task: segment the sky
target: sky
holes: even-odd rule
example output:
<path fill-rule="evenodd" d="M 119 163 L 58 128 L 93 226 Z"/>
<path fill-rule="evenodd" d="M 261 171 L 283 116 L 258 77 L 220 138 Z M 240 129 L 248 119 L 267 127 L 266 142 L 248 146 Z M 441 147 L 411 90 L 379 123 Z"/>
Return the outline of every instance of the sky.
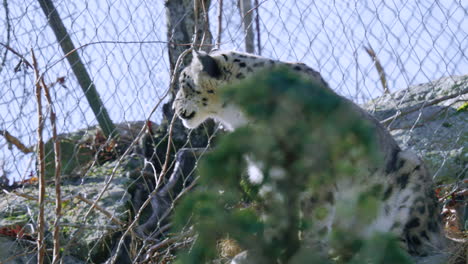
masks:
<path fill-rule="evenodd" d="M 363 47 L 371 45 L 384 67 L 390 91 L 394 91 L 447 76 L 468 74 L 468 1 L 391 0 L 387 1 L 367 0 L 354 1 L 308 0 L 259 0 L 261 55 L 287 61 L 300 61 L 319 71 L 332 88 L 341 94 L 359 103 L 365 102 L 382 94 L 382 89 L 376 69 Z M 114 122 L 143 120 L 163 95 L 169 84 L 169 67 L 166 42 L 165 13 L 163 2 L 146 0 L 82 0 L 76 1 L 56 0 L 55 4 L 76 47 L 92 43 L 97 43 L 82 48 L 79 52 Z M 35 52 L 41 70 L 45 72 L 46 83 L 53 83 L 58 77 L 65 77 L 65 87 L 56 84 L 51 89 L 58 118 L 59 133 L 68 133 L 97 123 L 66 61 L 54 35 L 48 26 L 38 3 L 28 0 L 8 0 L 10 30 L 8 35 L 5 8 L 0 6 L 0 33 L 0 42 L 5 43 L 9 41 L 9 45 L 27 58 L 31 58 L 31 48 Z M 6 130 L 19 138 L 27 145 L 35 145 L 37 122 L 34 89 L 34 73 L 30 70 L 17 72 L 13 70 L 20 60 L 12 54 L 8 53 L 0 75 L 0 130 Z M 242 29 L 240 15 L 234 0 L 224 0 L 221 42 L 221 49 L 244 50 L 244 33 Z M 31 155 L 24 155 L 8 145 L 0 136 L 0 167 L 16 178 L 35 170 Z M 216 38 L 219 0 L 213 0 L 210 8 L 211 30 Z M 161 115 L 155 114 L 151 120 L 158 122 Z M 45 137 L 50 138 L 50 129 L 46 129 Z M 0 57 L 3 61 L 4 49 L 0 48 Z"/>

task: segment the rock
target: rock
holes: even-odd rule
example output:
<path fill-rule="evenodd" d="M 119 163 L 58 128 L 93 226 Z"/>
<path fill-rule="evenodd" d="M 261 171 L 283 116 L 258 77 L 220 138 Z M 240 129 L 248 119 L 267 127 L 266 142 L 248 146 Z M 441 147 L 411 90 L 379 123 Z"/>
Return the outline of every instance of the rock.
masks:
<path fill-rule="evenodd" d="M 34 251 L 37 243 L 29 241 L 20 243 L 14 239 L 9 238 L 0 236 L 0 263 L 11 264 L 30 264 L 37 263 L 37 257 Z M 70 256 L 64 256 L 62 259 L 63 263 L 70 264 L 85 264 L 86 262 L 78 260 L 77 258 Z"/>
<path fill-rule="evenodd" d="M 435 264 L 448 263 L 452 263 L 448 260 L 450 260 L 450 253 L 445 252 L 437 254 L 423 257 L 413 257 L 415 264 Z"/>
<path fill-rule="evenodd" d="M 78 262 L 65 262 L 69 263 L 78 263 L 89 259 L 96 263 L 102 263 L 114 244 L 113 237 L 120 228 L 118 221 L 125 224 L 131 213 L 131 196 L 130 191 L 135 180 L 127 176 L 134 174 L 143 167 L 143 161 L 133 156 L 129 156 L 117 167 L 115 175 L 97 205 L 118 220 L 114 221 L 98 210 L 94 210 L 87 219 L 82 219 L 91 206 L 76 196 L 80 195 L 89 201 L 93 201 L 103 189 L 112 172 L 117 165 L 117 161 L 109 162 L 101 166 L 93 167 L 82 179 L 66 179 L 62 184 L 62 207 L 61 230 L 62 234 L 61 241 L 61 246 L 68 249 L 64 252 L 76 258 Z M 0 208 L 4 208 L 0 212 L 0 227 L 13 227 L 18 226 L 26 228 L 24 232 L 32 237 L 35 237 L 36 221 L 38 213 L 38 205 L 36 200 L 28 199 L 13 193 L 8 194 L 0 193 Z M 54 207 L 55 191 L 55 186 L 50 184 L 46 187 L 47 201 L 45 208 L 46 230 L 46 243 L 51 249 L 53 221 L 55 217 Z M 12 245 L 4 248 L 10 250 L 7 252 L 0 252 L 0 256 L 13 256 L 20 246 L 23 239 L 15 241 L 16 237 L 0 239 L 0 243 L 8 243 Z M 38 198 L 38 186 L 29 186 L 17 192 L 31 197 Z M 81 227 L 82 231 L 76 236 L 75 232 Z M 18 262 L 11 263 L 29 263 L 21 262 L 23 258 L 18 258 Z M 134 166 L 138 162 L 142 166 Z M 36 242 L 32 239 L 34 246 Z"/>
<path fill-rule="evenodd" d="M 150 122 L 147 131 L 134 145 L 133 142 L 146 122 L 141 121 L 116 124 L 120 137 L 107 141 L 97 127 L 93 127 L 58 136 L 61 140 L 62 166 L 61 184 L 62 188 L 62 215 L 60 220 L 61 230 L 60 237 L 63 254 L 63 263 L 104 263 L 111 256 L 117 256 L 116 263 L 132 263 L 127 251 L 133 241 L 128 235 L 124 240 L 123 248 L 117 253 L 117 245 L 122 236 L 122 230 L 128 227 L 129 221 L 140 208 L 154 187 L 155 173 L 159 175 L 166 156 L 168 139 L 167 134 L 167 124 L 160 126 Z M 0 169 L 0 262 L 22 253 L 32 251 L 29 255 L 23 254 L 10 263 L 37 263 L 36 250 L 38 208 L 38 185 L 27 181 L 8 185 L 8 181 L 2 180 L 2 173 Z M 175 166 L 177 173 L 167 179 L 148 207 L 144 209 L 135 230 L 144 235 L 153 233 L 159 226 L 157 219 L 166 212 L 174 198 L 191 181 L 188 177 L 192 173 L 196 160 L 193 151 L 181 151 L 186 157 L 183 162 L 179 161 Z M 46 224 L 45 241 L 49 259 L 53 243 L 52 235 L 55 216 L 55 200 L 53 143 L 51 139 L 45 144 L 46 156 L 46 195 L 45 214 Z M 186 145 L 188 136 L 184 128 L 174 129 L 173 134 L 169 165 L 179 148 Z M 208 137 L 205 130 L 200 129 L 190 134 L 191 146 L 206 146 Z M 84 219 L 92 203 L 109 181 L 109 185 L 92 213 Z M 8 232 L 22 227 L 27 238 L 18 238 L 15 233 Z M 172 165 L 167 172 L 171 176 L 173 171 Z M 120 164 L 117 160 L 127 153 Z"/>
<path fill-rule="evenodd" d="M 364 107 L 387 125 L 390 131 L 403 149 L 410 148 L 417 152 L 425 161 L 436 182 L 450 182 L 467 177 L 468 167 L 468 111 L 462 109 L 468 100 L 468 75 L 442 78 L 428 83 L 416 85 L 400 91 L 382 96 L 367 103 Z M 399 113 L 403 113 L 396 118 L 392 118 Z"/>
<path fill-rule="evenodd" d="M 0 236 L 0 263 L 18 264 L 27 263 L 33 263 L 34 254 L 20 255 L 23 253 L 28 251 L 27 246 L 21 245 L 14 240 L 9 238 Z M 19 257 L 12 258 L 17 255 Z M 30 246 L 33 246 L 32 242 Z M 34 261 L 37 263 L 37 260 Z"/>
<path fill-rule="evenodd" d="M 70 133 L 58 135 L 60 143 L 62 166 L 61 170 L 62 178 L 67 177 L 80 177 L 92 164 L 96 157 L 99 164 L 114 159 L 119 155 L 123 153 L 131 143 L 137 136 L 146 123 L 145 121 L 136 121 L 134 122 L 126 122 L 116 124 L 116 128 L 119 133 L 119 138 L 108 141 L 98 126 L 94 126 L 79 130 Z M 45 144 L 46 178 L 52 179 L 55 172 L 54 153 L 53 139 L 49 139 Z M 150 133 L 158 127 L 154 122 L 148 122 Z"/>
<path fill-rule="evenodd" d="M 231 260 L 230 264 L 246 264 L 251 263 L 248 260 L 248 252 L 246 251 L 244 251 L 238 254 Z"/>

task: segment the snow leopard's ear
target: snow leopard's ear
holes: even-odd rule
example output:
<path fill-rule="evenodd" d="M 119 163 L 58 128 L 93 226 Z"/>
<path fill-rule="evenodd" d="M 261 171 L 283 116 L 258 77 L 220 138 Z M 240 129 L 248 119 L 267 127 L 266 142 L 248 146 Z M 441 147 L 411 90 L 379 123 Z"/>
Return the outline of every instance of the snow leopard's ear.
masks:
<path fill-rule="evenodd" d="M 210 77 L 218 79 L 221 75 L 221 71 L 219 66 L 215 59 L 214 59 L 209 55 L 206 53 L 202 51 L 195 51 L 194 49 L 193 53 L 193 57 L 191 67 L 192 65 L 192 70 L 199 71 L 203 72 L 210 76 Z"/>

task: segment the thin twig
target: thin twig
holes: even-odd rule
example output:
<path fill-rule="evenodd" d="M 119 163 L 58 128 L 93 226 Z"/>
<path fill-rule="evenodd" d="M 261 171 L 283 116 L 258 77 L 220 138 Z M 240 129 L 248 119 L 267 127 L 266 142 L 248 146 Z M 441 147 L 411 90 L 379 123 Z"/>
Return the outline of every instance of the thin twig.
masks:
<path fill-rule="evenodd" d="M 103 229 L 115 231 L 122 229 L 120 225 L 91 225 L 85 224 L 67 223 L 61 223 L 58 225 L 62 226 L 79 228 L 90 229 Z"/>
<path fill-rule="evenodd" d="M 167 89 L 165 93 L 152 109 L 146 119 L 145 125 L 141 129 L 138 134 L 127 149 L 118 160 L 111 173 L 103 188 L 94 201 L 90 208 L 84 216 L 82 221 L 86 221 L 90 214 L 102 197 L 107 190 L 119 167 L 122 163 L 124 158 L 131 152 L 133 148 L 141 139 L 144 135 L 148 128 L 148 122 L 157 109 L 159 109 L 160 104 L 163 103 L 172 90 L 174 89 L 176 80 L 176 72 L 175 70 L 171 78 L 171 83 L 169 89 Z M 78 229 L 72 236 L 67 244 L 64 248 L 65 252 L 72 244 L 72 243 L 82 231 L 82 229 Z M 192 51 L 192 48 L 189 48 L 182 53 L 176 63 L 176 70 L 180 67 L 183 58 L 188 52 Z"/>
<path fill-rule="evenodd" d="M 6 190 L 1 190 L 5 193 L 9 195 L 15 195 L 29 200 L 38 201 L 38 198 L 34 196 L 28 195 L 30 194 L 21 193 L 16 190 L 10 192 Z M 62 202 L 67 202 L 75 198 L 77 196 L 73 196 L 65 199 L 62 199 Z M 54 203 L 54 200 L 50 199 L 45 199 L 45 202 L 48 203 Z"/>
<path fill-rule="evenodd" d="M 171 202 L 171 206 L 163 211 L 153 207 L 153 211 L 151 216 L 146 220 L 146 222 L 138 227 L 139 234 L 141 234 L 141 230 L 149 230 L 144 228 L 147 223 L 157 223 L 158 225 L 149 235 L 143 234 L 144 238 L 144 242 L 135 258 L 136 260 L 144 250 L 148 250 L 146 246 L 148 241 L 152 242 L 159 241 L 155 238 L 164 233 L 171 225 L 170 223 L 163 226 L 159 227 L 160 223 L 163 223 L 170 214 L 174 208 L 175 204 L 179 196 L 179 195 Z M 170 164 L 171 168 L 174 164 L 173 172 L 166 183 L 157 193 L 157 197 L 169 197 L 171 191 L 176 183 L 180 178 L 185 167 L 184 162 L 186 158 L 186 152 L 194 149 L 185 149 L 183 150 L 179 150 L 174 161 Z M 205 153 L 206 149 L 203 151 L 199 151 L 202 149 L 195 149 L 193 155 L 201 156 Z M 156 202 L 153 196 L 151 203 L 153 206 L 153 202 L 158 203 L 157 208 L 161 200 L 156 198 Z M 184 175 L 191 175 L 195 169 L 192 165 L 192 170 Z M 184 187 L 182 191 L 187 188 L 191 188 L 189 187 Z M 197 178 L 192 182 L 195 183 Z"/>
<path fill-rule="evenodd" d="M 175 114 L 172 119 L 169 127 L 168 136 L 168 140 L 166 152 L 165 161 L 162 167 L 162 168 L 158 182 L 161 182 L 162 178 L 167 173 L 169 161 L 170 151 L 171 151 L 172 139 L 173 128 L 175 121 L 177 117 Z"/>
<path fill-rule="evenodd" d="M 195 0 L 197 1 L 193 1 L 194 19 L 194 32 L 193 41 L 191 47 L 199 46 L 200 50 L 204 47 L 208 47 L 210 49 L 212 48 L 211 39 L 212 37 L 210 32 L 209 31 L 209 26 L 208 15 L 205 3 L 206 0 Z M 200 14 L 203 14 L 203 30 L 201 30 L 203 33 L 199 42 L 199 38 Z M 205 44 L 207 33 L 209 33 L 209 43 L 205 45 Z M 203 12 L 200 12 L 199 1 L 201 4 L 201 11 Z M 210 50 L 204 50 L 208 52 Z"/>
<path fill-rule="evenodd" d="M 90 208 L 84 216 L 83 219 L 84 223 L 92 211 L 97 207 L 97 203 L 99 202 L 103 195 L 107 190 L 113 178 L 114 178 L 119 167 L 122 163 L 124 158 L 127 157 L 133 148 L 140 140 L 144 134 L 147 129 L 148 122 L 144 122 L 145 124 L 127 149 L 122 155 L 117 162 L 112 171 L 111 174 L 100 192 L 97 197 L 91 205 L 90 203 Z M 169 93 L 169 88 L 152 110 L 147 118 L 147 121 L 149 120 L 161 103 L 165 100 Z M 72 243 L 82 231 L 82 229 L 78 229 L 73 235 L 65 247 L 65 252 L 72 244 Z"/>
<path fill-rule="evenodd" d="M 420 104 L 410 107 L 406 110 L 404 111 L 400 111 L 394 115 L 385 119 L 381 121 L 380 122 L 385 125 L 387 125 L 394 121 L 395 119 L 409 114 L 418 110 L 421 110 L 426 107 L 440 103 L 440 102 L 448 100 L 468 93 L 468 88 L 467 88 L 458 93 L 449 95 L 439 98 L 434 99 L 430 101 L 424 102 Z"/>
<path fill-rule="evenodd" d="M 22 152 L 25 154 L 31 153 L 34 152 L 34 148 L 32 147 L 27 147 L 16 137 L 10 134 L 8 131 L 4 130 L 0 130 L 0 135 L 4 136 L 5 140 L 10 144 L 15 146 L 16 147 Z"/>
<path fill-rule="evenodd" d="M 145 122 L 145 127 L 144 125 L 135 139 L 127 149 L 121 157 L 115 166 L 111 174 L 104 187 L 101 191 L 93 204 L 85 215 L 85 220 L 100 199 L 103 194 L 107 189 L 115 174 L 118 168 L 122 162 L 124 157 L 126 157 L 130 152 L 132 148 L 140 139 L 144 134 L 147 129 L 148 122 Z M 175 70 L 171 80 L 170 87 L 152 110 L 148 116 L 147 121 L 149 120 L 152 115 L 159 106 L 161 102 L 163 102 L 168 95 L 170 90 L 174 90 L 176 79 L 175 75 L 176 75 Z M 176 63 L 176 70 L 182 62 L 183 57 L 184 57 L 192 50 L 191 48 L 186 50 L 180 55 L 178 60 Z"/>
<path fill-rule="evenodd" d="M 222 24 L 223 6 L 223 0 L 217 0 L 219 1 L 218 12 L 218 24 L 217 35 L 216 48 L 219 49 L 220 49 L 222 34 Z"/>
<path fill-rule="evenodd" d="M 60 228 L 59 224 L 61 217 L 62 204 L 61 197 L 61 160 L 60 139 L 58 138 L 56 120 L 56 115 L 51 97 L 49 91 L 48 86 L 46 85 L 43 77 L 41 77 L 41 82 L 47 102 L 49 107 L 51 127 L 52 127 L 52 139 L 54 143 L 55 177 L 55 215 L 53 235 L 53 258 L 52 263 L 54 264 L 59 262 L 60 258 Z"/>
<path fill-rule="evenodd" d="M 0 45 L 1 45 L 11 52 L 15 55 L 19 57 L 21 59 L 23 63 L 25 63 L 28 67 L 33 68 L 33 67 L 29 61 L 22 55 L 18 52 L 12 48 L 7 44 L 1 43 L 0 41 Z"/>
<path fill-rule="evenodd" d="M 174 237 L 168 238 L 153 246 L 149 248 L 147 255 L 148 256 L 150 256 L 154 254 L 154 252 L 161 248 L 166 247 L 169 245 L 173 244 L 173 243 L 183 239 L 194 235 L 194 231 L 190 230 L 183 233 L 181 233 Z M 147 259 L 143 260 L 146 261 Z"/>
<path fill-rule="evenodd" d="M 15 255 L 3 260 L 1 263 L 13 263 L 10 261 L 12 261 L 17 258 L 29 255 L 30 254 L 34 254 L 35 252 L 33 249 L 32 251 L 28 251 Z"/>
<path fill-rule="evenodd" d="M 381 63 L 372 47 L 368 43 L 369 47 L 364 47 L 364 48 L 370 57 L 371 57 L 375 64 L 376 69 L 379 75 L 380 79 L 383 89 L 384 94 L 389 94 L 390 92 L 386 78 L 386 75 Z"/>
<path fill-rule="evenodd" d="M 200 177 L 195 177 L 197 178 L 194 178 L 193 182 L 188 186 L 181 191 L 176 197 L 173 201 L 173 203 L 174 203 L 180 199 L 183 195 L 192 189 L 193 189 L 193 188 L 196 184 L 199 178 Z"/>
<path fill-rule="evenodd" d="M 122 41 L 105 40 L 101 41 L 97 41 L 86 43 L 82 45 L 71 50 L 63 56 L 45 67 L 45 70 L 42 72 L 43 76 L 46 72 L 64 60 L 69 56 L 74 53 L 89 46 L 97 45 L 110 44 L 121 44 L 125 45 L 134 44 L 168 44 L 176 46 L 189 46 L 187 47 L 196 46 L 206 46 L 208 47 L 213 45 L 209 44 L 203 44 L 183 43 L 176 43 L 165 41 Z M 20 58 L 28 67 L 32 68 L 31 64 L 25 57 L 5 43 L 0 42 L 0 45 L 4 47 Z"/>
<path fill-rule="evenodd" d="M 102 213 L 106 216 L 113 222 L 120 226 L 125 226 L 125 223 L 121 221 L 106 210 L 98 205 L 94 205 L 96 206 L 94 208 Z M 79 194 L 74 197 L 88 204 L 89 205 L 93 205 L 93 201 L 87 199 L 80 194 Z"/>
<path fill-rule="evenodd" d="M 11 30 L 11 25 L 10 21 L 9 12 L 8 2 L 7 0 L 3 0 L 3 6 L 5 10 L 6 29 L 6 44 L 7 46 L 10 44 Z M 6 49 L 3 55 L 2 62 L 1 60 L 0 67 L 0 73 L 1 73 L 6 63 L 7 53 L 8 55 L 8 49 Z"/>
<path fill-rule="evenodd" d="M 132 230 L 134 226 L 138 223 L 139 219 L 142 214 L 144 209 L 149 205 L 153 197 L 157 192 L 160 186 L 156 185 L 153 191 L 149 194 L 147 199 L 144 202 L 139 209 L 132 222 L 128 227 L 124 234 L 121 237 L 118 244 L 116 252 L 118 252 L 123 244 L 124 238 L 128 234 L 129 230 Z M 171 77 L 170 87 L 167 90 L 163 98 L 163 99 L 175 88 L 175 84 L 177 79 L 177 72 L 181 65 L 184 57 L 194 49 L 190 47 L 180 54 L 176 62 L 173 73 Z M 166 159 L 161 171 L 160 178 L 164 177 L 167 172 L 166 171 L 168 167 L 168 159 L 170 151 L 170 147 L 172 139 L 172 128 L 176 119 L 176 115 L 174 115 L 169 128 L 168 139 L 168 144 L 166 154 Z M 116 255 L 111 258 L 110 263 L 114 264 L 116 260 Z M 156 107 L 155 107 L 150 115 L 155 111 Z"/>
<path fill-rule="evenodd" d="M 13 194 L 26 199 L 34 201 L 38 201 L 38 198 L 27 194 L 16 192 L 18 191 L 14 191 L 10 192 L 6 190 L 1 190 L 5 193 L 9 195 L 12 195 Z"/>
<path fill-rule="evenodd" d="M 172 129 L 174 124 L 177 117 L 176 115 L 173 115 L 173 119 L 171 121 L 169 129 L 169 134 L 166 153 L 166 159 L 161 171 L 160 178 L 157 182 L 157 184 L 153 191 L 148 195 L 148 197 L 139 209 L 132 222 L 128 227 L 121 237 L 117 246 L 116 253 L 110 260 L 110 264 L 114 264 L 117 258 L 117 254 L 120 250 L 123 244 L 125 238 L 138 222 L 142 214 L 144 209 L 151 203 L 152 197 L 156 194 L 159 189 L 158 183 L 160 183 L 162 178 L 166 175 L 169 162 L 169 157 L 171 149 L 172 141 Z"/>
<path fill-rule="evenodd" d="M 247 14 L 251 13 L 261 5 L 269 0 L 263 0 L 262 2 L 258 3 L 256 0 L 255 4 L 254 8 L 253 6 L 250 10 L 248 10 Z"/>
<path fill-rule="evenodd" d="M 436 119 L 441 113 L 445 111 L 445 113 L 447 112 L 449 108 L 450 108 L 455 104 L 461 101 L 462 100 L 456 100 L 450 104 L 439 109 L 433 113 L 428 116 L 424 117 L 424 119 L 419 122 L 419 118 L 413 123 L 415 124 L 404 126 L 399 126 L 395 128 L 389 127 L 391 128 L 387 128 L 391 131 L 397 129 L 412 129 L 416 127 L 420 127 L 424 125 L 426 123 L 424 122 L 429 122 Z"/>
<path fill-rule="evenodd" d="M 194 30 L 192 47 L 194 47 L 196 43 L 197 45 L 198 39 L 198 33 L 199 19 L 198 4 L 199 0 L 194 0 L 196 1 L 193 1 L 194 19 Z M 200 1 L 204 1 L 202 0 L 200 0 Z"/>
<path fill-rule="evenodd" d="M 123 45 L 132 44 L 168 44 L 178 46 L 189 46 L 189 47 L 193 46 L 193 43 L 173 43 L 165 41 L 97 41 L 93 42 L 90 42 L 82 45 L 72 50 L 56 61 L 49 65 L 47 67 L 44 73 L 67 58 L 67 57 L 76 52 L 89 46 L 107 44 L 125 44 Z M 195 46 L 203 46 L 203 45 L 198 44 Z M 212 44 L 208 44 L 204 46 L 210 46 Z"/>
<path fill-rule="evenodd" d="M 238 6 L 241 18 L 242 18 L 242 22 L 245 36 L 244 43 L 245 41 L 245 48 L 246 52 L 250 53 L 254 53 L 254 37 L 252 25 L 252 13 L 249 11 L 253 10 L 251 2 L 251 0 L 239 0 L 238 2 Z"/>
<path fill-rule="evenodd" d="M 118 133 L 99 94 L 93 81 L 79 54 L 78 53 L 74 53 L 67 57 L 67 59 L 91 109 L 94 114 L 103 133 L 107 139 L 113 138 L 118 136 Z M 74 44 L 64 25 L 62 20 L 52 0 L 40 0 L 39 4 L 43 12 L 47 19 L 47 21 L 53 32 L 64 54 L 68 53 L 75 48 Z"/>
<path fill-rule="evenodd" d="M 204 42 L 205 43 L 207 32 L 209 33 L 209 27 L 208 14 L 207 9 L 205 4 L 205 0 L 201 0 L 202 4 L 203 18 L 204 25 L 202 38 L 200 43 L 202 48 L 203 46 Z M 211 38 L 213 37 L 210 37 L 210 41 L 208 42 L 211 42 Z"/>
<path fill-rule="evenodd" d="M 183 188 L 172 201 L 170 207 L 166 209 L 163 213 L 157 216 L 157 218 L 155 218 L 152 214 L 150 217 L 147 221 L 147 222 L 151 220 L 152 219 L 156 219 L 154 220 L 158 221 L 158 225 L 164 221 L 170 214 L 174 208 L 174 206 L 179 199 L 186 193 L 192 189 L 196 184 L 198 177 L 194 177 L 193 183 L 192 181 L 189 186 Z M 173 189 L 172 188 L 176 181 L 176 179 L 171 177 L 170 182 L 166 183 L 166 184 L 157 194 L 163 196 L 168 194 L 168 192 Z M 151 237 L 156 237 L 163 233 L 165 230 L 166 229 L 163 229 L 168 225 L 158 228 L 147 237 L 144 238 L 147 239 Z M 177 163 L 174 169 L 174 173 L 177 173 Z M 196 168 L 194 167 L 191 173 L 188 174 L 191 174 Z M 170 186 L 168 185 L 172 185 L 172 187 Z"/>
<path fill-rule="evenodd" d="M 168 195 L 171 191 L 176 183 L 179 179 L 185 167 L 184 162 L 186 158 L 186 152 L 191 151 L 193 155 L 199 157 L 203 155 L 209 148 L 198 149 L 190 148 L 181 150 L 177 153 L 175 161 L 173 161 L 174 166 L 172 174 L 165 185 L 156 193 L 160 197 L 164 197 Z M 177 201 L 187 192 L 193 188 L 196 184 L 199 177 L 195 177 L 189 186 L 184 187 L 171 202 L 171 206 L 164 211 L 155 212 L 147 219 L 146 223 L 150 222 L 153 223 L 157 220 L 158 225 L 163 222 L 170 214 L 174 208 Z M 158 236 L 166 231 L 171 225 L 170 223 L 160 227 L 156 228 L 152 233 L 145 237 L 144 242 L 138 254 L 136 259 L 140 256 L 142 251 L 146 250 L 146 241 L 153 241 L 157 240 L 153 238 Z M 187 177 L 195 171 L 196 167 L 192 167 L 191 171 L 184 175 L 188 176 Z M 214 132 L 208 139 L 208 145 L 210 145 L 211 140 L 215 134 Z M 144 223 L 140 228 L 145 225 Z M 157 214 L 156 216 L 153 214 Z"/>
<path fill-rule="evenodd" d="M 39 185 L 39 201 L 38 224 L 38 236 L 37 240 L 38 254 L 38 264 L 42 264 L 44 262 L 45 252 L 45 236 L 44 238 L 45 226 L 44 210 L 45 200 L 45 154 L 43 136 L 44 120 L 42 112 L 41 89 L 40 76 L 37 61 L 33 49 L 31 49 L 33 68 L 35 73 L 36 99 L 37 103 L 38 123 L 37 133 L 38 135 L 38 149 Z"/>
<path fill-rule="evenodd" d="M 221 36 L 223 29 L 223 0 L 218 0 L 219 4 L 218 5 L 218 35 L 216 39 L 216 48 L 219 49 L 221 48 Z"/>
<path fill-rule="evenodd" d="M 173 73 L 171 77 L 170 87 L 169 88 L 167 92 L 166 90 L 166 95 L 170 92 L 174 91 L 176 86 L 177 78 L 177 71 L 182 63 L 183 59 L 189 52 L 193 51 L 193 48 L 189 48 L 182 52 L 181 54 L 177 60 L 174 69 Z"/>
<path fill-rule="evenodd" d="M 118 218 L 114 217 L 111 213 L 106 210 L 98 205 L 96 205 L 96 210 L 100 212 L 111 220 L 111 221 L 120 226 L 125 226 L 126 223 L 122 222 Z M 10 192 L 6 190 L 1 190 L 5 193 L 9 195 L 14 195 L 30 200 L 34 201 L 38 201 L 38 198 L 35 197 L 24 193 L 22 193 L 15 191 Z M 93 201 L 90 200 L 84 197 L 80 194 L 78 194 L 73 196 L 66 199 L 62 199 L 62 203 L 63 202 L 69 201 L 76 198 L 77 199 L 84 202 L 89 205 L 93 205 Z M 50 199 L 45 199 L 44 203 L 50 203 L 50 204 L 54 203 L 54 201 Z M 58 225 L 64 225 L 59 223 L 58 223 Z"/>

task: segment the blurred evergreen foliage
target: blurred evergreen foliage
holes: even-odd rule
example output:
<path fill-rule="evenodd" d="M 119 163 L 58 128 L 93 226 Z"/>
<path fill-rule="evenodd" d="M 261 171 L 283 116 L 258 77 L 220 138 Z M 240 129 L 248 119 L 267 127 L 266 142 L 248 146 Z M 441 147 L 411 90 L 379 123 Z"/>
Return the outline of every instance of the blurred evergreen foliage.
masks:
<path fill-rule="evenodd" d="M 284 68 L 280 68 L 272 71 L 264 72 L 225 89 L 225 99 L 240 106 L 252 123 L 223 137 L 213 152 L 204 157 L 198 167 L 201 178 L 198 187 L 184 198 L 176 209 L 175 222 L 179 230 L 191 223 L 198 234 L 195 243 L 187 252 L 180 253 L 177 263 L 206 263 L 219 258 L 217 244 L 219 240 L 228 237 L 234 240 L 254 258 L 252 263 L 376 263 L 410 263 L 408 256 L 398 246 L 397 240 L 388 234 L 378 234 L 367 240 L 360 237 L 351 230 L 333 230 L 330 235 L 330 246 L 334 252 L 321 252 L 302 243 L 300 234 L 314 225 L 313 220 L 302 217 L 300 201 L 304 193 L 319 194 L 344 177 L 358 178 L 370 165 L 381 161 L 376 153 L 372 129 L 350 109 L 349 103 L 331 91 Z M 381 193 L 381 185 L 369 186 L 368 191 L 356 195 L 356 202 L 346 209 L 349 215 L 360 214 L 360 219 L 373 220 Z M 246 157 L 260 165 L 264 178 L 260 184 L 251 184 L 246 173 Z M 346 217 L 346 213 L 336 215 Z"/>

